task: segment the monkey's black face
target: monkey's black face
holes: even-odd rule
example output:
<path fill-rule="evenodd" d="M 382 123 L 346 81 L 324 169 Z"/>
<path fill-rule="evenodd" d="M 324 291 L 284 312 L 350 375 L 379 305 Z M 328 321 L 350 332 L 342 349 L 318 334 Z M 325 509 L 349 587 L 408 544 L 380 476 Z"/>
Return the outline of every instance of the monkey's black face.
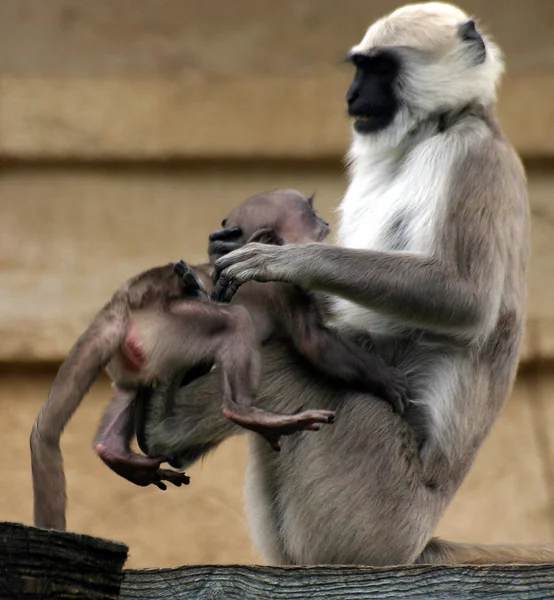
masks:
<path fill-rule="evenodd" d="M 362 134 L 369 134 L 379 132 L 391 124 L 399 107 L 399 102 L 396 95 L 394 84 L 400 72 L 400 59 L 392 50 L 380 50 L 370 54 L 364 54 L 358 53 L 350 55 L 349 60 L 357 67 L 354 79 L 348 90 L 346 98 L 349 116 L 354 119 L 353 127 L 356 132 Z"/>

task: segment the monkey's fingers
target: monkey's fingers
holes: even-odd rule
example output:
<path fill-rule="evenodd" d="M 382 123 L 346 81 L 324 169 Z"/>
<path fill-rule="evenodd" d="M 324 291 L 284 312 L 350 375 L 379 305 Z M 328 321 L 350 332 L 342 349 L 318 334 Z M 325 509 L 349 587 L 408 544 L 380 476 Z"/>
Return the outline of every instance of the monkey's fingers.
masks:
<path fill-rule="evenodd" d="M 231 239 L 240 237 L 242 234 L 242 229 L 239 227 L 227 227 L 211 233 L 210 232 L 209 239 L 210 242 L 219 241 L 228 241 Z"/>
<path fill-rule="evenodd" d="M 190 271 L 190 267 L 189 266 L 183 259 L 180 260 L 174 264 L 174 271 L 177 275 L 182 276 L 186 273 Z"/>
<path fill-rule="evenodd" d="M 211 299 L 217 302 L 224 303 L 230 303 L 233 297 L 239 289 L 240 285 L 236 280 L 227 280 L 223 277 L 218 279 L 211 297 Z"/>
<path fill-rule="evenodd" d="M 382 368 L 376 367 L 373 370 L 365 390 L 385 401 L 391 406 L 396 413 L 403 415 L 410 404 L 411 398 L 411 392 L 408 379 L 403 372 L 395 368 L 386 366 Z"/>
<path fill-rule="evenodd" d="M 215 284 L 215 289 L 219 286 L 223 286 L 227 285 L 227 281 L 225 277 L 222 277 L 222 275 L 223 267 L 218 267 L 216 262 L 215 266 L 214 267 L 212 275 L 212 279 Z"/>
<path fill-rule="evenodd" d="M 314 430 L 320 430 L 320 424 L 333 424 L 335 421 L 335 412 L 326 410 L 308 410 L 294 415 L 297 419 L 297 425 L 303 429 Z"/>
<path fill-rule="evenodd" d="M 174 268 L 174 272 L 181 277 L 184 284 L 192 291 L 202 290 L 202 286 L 193 269 L 184 261 L 180 260 L 179 262 L 175 263 Z"/>
<path fill-rule="evenodd" d="M 390 403 L 393 408 L 398 414 L 403 415 L 410 404 L 411 398 L 411 391 L 407 379 L 403 374 L 398 372 L 398 377 L 387 385 L 384 386 L 384 392 L 382 395 L 384 399 Z"/>
<path fill-rule="evenodd" d="M 404 414 L 407 406 L 407 402 L 401 394 L 393 393 L 388 393 L 386 398 L 384 398 L 391 406 L 396 413 L 400 415 Z"/>
<path fill-rule="evenodd" d="M 222 301 L 226 303 L 230 303 L 232 299 L 238 290 L 242 286 L 239 282 L 235 280 L 231 280 L 227 286 L 223 295 Z"/>
<path fill-rule="evenodd" d="M 244 240 L 240 239 L 242 235 L 242 229 L 239 227 L 230 227 L 211 233 L 209 237 L 208 252 L 211 262 L 212 262 L 233 251 L 238 249 L 244 245 Z"/>
<path fill-rule="evenodd" d="M 158 469 L 155 476 L 159 477 L 158 483 L 165 481 L 172 484 L 177 487 L 179 487 L 182 485 L 188 485 L 190 482 L 190 477 L 180 472 L 167 469 Z"/>
<path fill-rule="evenodd" d="M 208 252 L 213 261 L 229 253 L 242 247 L 244 244 L 240 242 L 215 241 L 210 243 Z"/>
<path fill-rule="evenodd" d="M 190 478 L 183 473 L 165 469 L 158 469 L 154 471 L 148 470 L 150 471 L 135 472 L 134 477 L 131 481 L 137 485 L 144 487 L 150 485 L 154 485 L 164 492 L 167 488 L 166 482 L 170 483 L 177 487 L 184 485 L 188 485 L 190 482 Z"/>
<path fill-rule="evenodd" d="M 404 414 L 409 402 L 408 398 L 404 391 L 396 388 L 377 386 L 376 389 L 369 390 L 370 392 L 390 405 L 394 412 L 400 415 Z"/>

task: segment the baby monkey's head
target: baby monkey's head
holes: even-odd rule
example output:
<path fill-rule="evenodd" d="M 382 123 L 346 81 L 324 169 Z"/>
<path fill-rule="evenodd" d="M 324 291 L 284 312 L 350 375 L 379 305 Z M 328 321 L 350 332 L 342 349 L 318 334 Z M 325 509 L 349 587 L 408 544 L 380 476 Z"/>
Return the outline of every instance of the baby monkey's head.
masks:
<path fill-rule="evenodd" d="M 251 196 L 230 212 L 226 219 L 222 223 L 222 227 L 240 227 L 243 233 L 242 237 L 245 242 L 249 241 L 257 232 L 271 231 L 285 243 L 296 243 L 319 242 L 326 238 L 330 231 L 329 226 L 315 211 L 313 207 L 313 197 L 307 198 L 298 191 L 285 189 L 265 192 Z M 263 235 L 259 240 L 255 236 L 253 241 L 264 241 Z"/>

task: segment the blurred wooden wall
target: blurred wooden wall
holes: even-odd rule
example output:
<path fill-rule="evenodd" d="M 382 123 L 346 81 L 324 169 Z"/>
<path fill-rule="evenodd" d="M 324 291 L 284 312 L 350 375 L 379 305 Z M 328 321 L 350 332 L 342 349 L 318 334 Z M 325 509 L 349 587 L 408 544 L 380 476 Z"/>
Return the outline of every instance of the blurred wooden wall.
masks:
<path fill-rule="evenodd" d="M 145 267 L 182 257 L 194 263 L 205 256 L 207 234 L 217 227 L 229 208 L 248 195 L 265 189 L 285 186 L 316 193 L 316 205 L 331 222 L 345 184 L 341 160 L 350 139 L 343 98 L 352 72 L 339 61 L 372 20 L 397 6 L 396 2 L 355 0 L 237 0 L 233 2 L 185 0 L 0 0 L 0 429 L 10 457 L 0 471 L 4 493 L 0 519 L 32 522 L 28 434 L 60 361 L 96 311 L 123 279 Z M 548 365 L 554 354 L 554 90 L 554 4 L 549 0 L 521 3 L 503 0 L 468 0 L 463 7 L 476 14 L 504 49 L 509 70 L 501 91 L 499 115 L 505 130 L 527 163 L 533 220 L 533 258 L 529 284 L 528 332 L 522 356 L 523 367 L 515 392 L 438 532 L 462 541 L 542 541 L 554 538 L 554 379 Z M 193 482 L 189 489 L 143 490 L 119 480 L 100 464 L 90 449 L 95 424 L 110 392 L 105 380 L 96 385 L 64 437 L 70 503 L 69 526 L 74 530 L 110 537 L 130 543 L 132 566 L 164 566 L 195 562 L 259 562 L 248 539 L 241 503 L 246 440 L 232 440 L 192 471 Z"/>

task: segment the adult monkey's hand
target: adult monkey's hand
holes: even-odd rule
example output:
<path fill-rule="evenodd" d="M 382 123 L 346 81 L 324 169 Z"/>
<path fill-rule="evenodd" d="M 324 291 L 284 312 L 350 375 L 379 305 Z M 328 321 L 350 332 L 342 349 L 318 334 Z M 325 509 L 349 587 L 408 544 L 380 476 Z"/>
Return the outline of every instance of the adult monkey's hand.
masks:
<path fill-rule="evenodd" d="M 216 286 L 212 297 L 223 302 L 229 302 L 232 296 L 240 286 L 250 281 L 263 282 L 279 281 L 296 285 L 308 289 L 311 281 L 311 268 L 316 269 L 320 262 L 319 251 L 321 247 L 328 248 L 323 244 L 317 242 L 304 244 L 288 244 L 283 246 L 254 243 L 249 243 L 242 248 L 218 260 L 215 264 L 214 279 Z"/>

